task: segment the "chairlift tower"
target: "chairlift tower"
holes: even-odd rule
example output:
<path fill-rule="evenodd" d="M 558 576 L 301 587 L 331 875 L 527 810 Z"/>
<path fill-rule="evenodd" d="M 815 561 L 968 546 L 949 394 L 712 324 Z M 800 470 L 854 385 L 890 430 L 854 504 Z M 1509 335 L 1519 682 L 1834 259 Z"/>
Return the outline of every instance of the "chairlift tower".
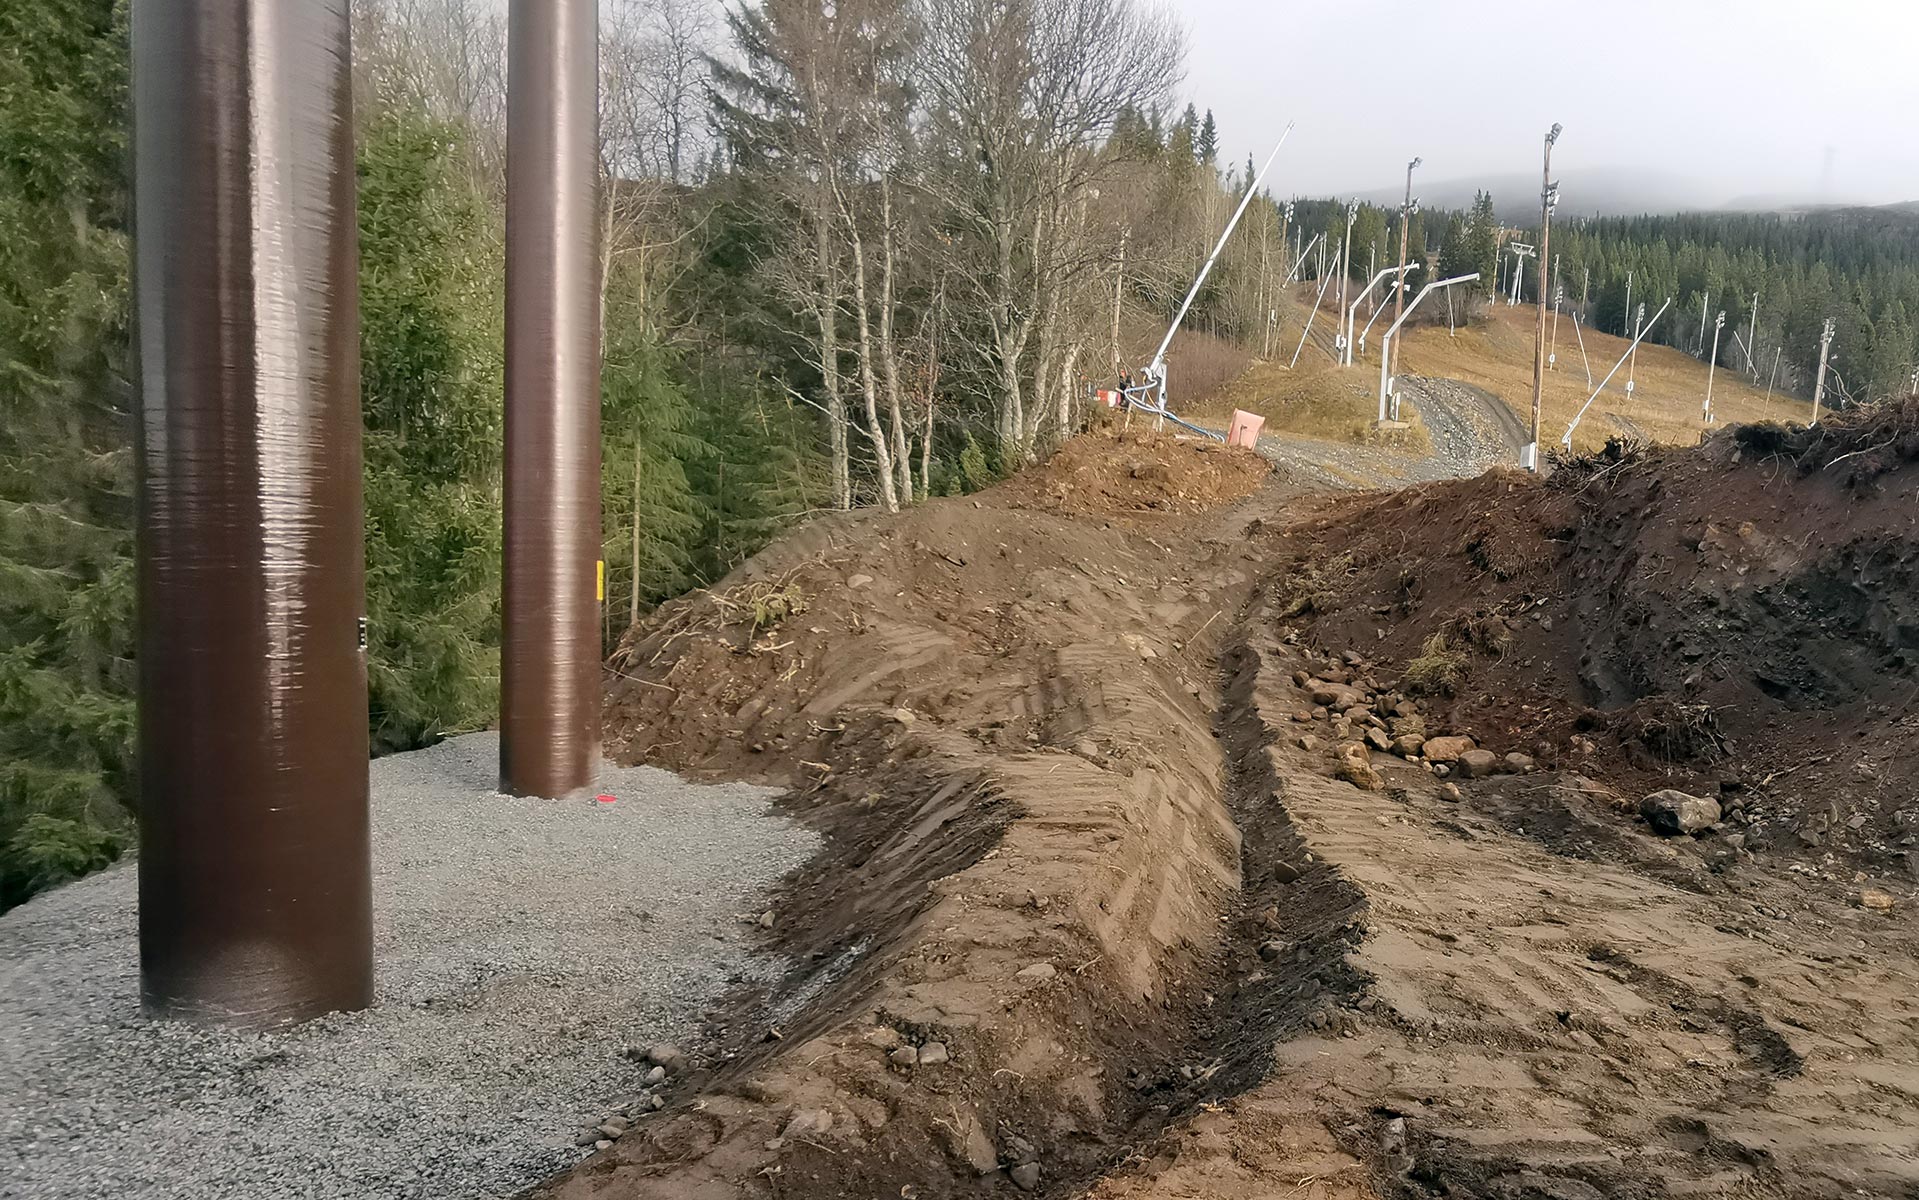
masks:
<path fill-rule="evenodd" d="M 1712 397 L 1713 385 L 1716 369 L 1717 351 L 1722 330 L 1726 320 L 1726 314 L 1722 309 L 1717 315 L 1713 328 L 1712 350 L 1708 361 L 1709 365 L 1708 382 L 1702 412 L 1702 422 L 1707 425 L 1713 424 Z"/>
<path fill-rule="evenodd" d="M 1515 259 L 1507 302 L 1509 307 L 1519 305 L 1522 295 L 1522 283 L 1525 260 L 1537 255 L 1537 248 L 1528 244 L 1514 242 L 1509 247 L 1510 252 L 1514 255 Z"/>

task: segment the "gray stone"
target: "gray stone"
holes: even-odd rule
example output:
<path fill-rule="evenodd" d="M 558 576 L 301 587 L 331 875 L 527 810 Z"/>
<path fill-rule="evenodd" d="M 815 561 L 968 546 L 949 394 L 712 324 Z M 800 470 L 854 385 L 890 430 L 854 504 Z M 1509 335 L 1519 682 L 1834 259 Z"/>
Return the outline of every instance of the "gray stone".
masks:
<path fill-rule="evenodd" d="M 1505 755 L 1504 764 L 1507 770 L 1513 773 L 1522 774 L 1529 773 L 1535 769 L 1535 761 L 1531 756 L 1516 751 Z"/>
<path fill-rule="evenodd" d="M 1038 1187 L 1041 1177 L 1041 1168 L 1036 1162 L 1027 1162 L 1014 1167 L 1008 1173 L 1013 1183 L 1023 1191 L 1033 1191 Z"/>
<path fill-rule="evenodd" d="M 676 1045 L 669 1043 L 659 1043 L 650 1047 L 647 1052 L 647 1060 L 656 1066 L 671 1070 L 675 1069 L 683 1060 L 683 1053 Z"/>
<path fill-rule="evenodd" d="M 1052 963 L 1040 962 L 1028 966 L 1017 973 L 1017 978 L 1032 982 L 1043 982 L 1053 980 L 1057 975 L 1057 969 Z"/>
<path fill-rule="evenodd" d="M 907 1068 L 915 1067 L 918 1063 L 918 1051 L 916 1047 L 910 1046 L 903 1046 L 892 1051 L 889 1055 L 889 1059 L 894 1065 Z"/>
<path fill-rule="evenodd" d="M 656 1086 L 665 1080 L 667 1072 L 664 1066 L 653 1066 L 643 1078 L 643 1085 L 650 1087 Z"/>
<path fill-rule="evenodd" d="M 948 1047 L 942 1042 L 932 1041 L 926 1043 L 919 1048 L 918 1055 L 918 1064 L 922 1066 L 938 1065 L 949 1062 L 949 1056 Z"/>
<path fill-rule="evenodd" d="M 793 1113 L 780 1135 L 782 1139 L 790 1140 L 800 1137 L 821 1134 L 831 1129 L 833 1122 L 833 1115 L 829 1109 L 799 1109 Z"/>
<path fill-rule="evenodd" d="M 1500 759 L 1490 751 L 1478 749 L 1469 749 L 1458 755 L 1457 765 L 1462 775 L 1470 779 L 1484 778 L 1495 774 L 1501 765 Z"/>
<path fill-rule="evenodd" d="M 1656 832 L 1666 836 L 1689 835 L 1708 829 L 1722 817 L 1721 805 L 1713 799 L 1696 796 L 1673 789 L 1665 789 L 1646 796 L 1641 802 L 1640 812 Z"/>
<path fill-rule="evenodd" d="M 1463 753 L 1477 748 L 1473 738 L 1461 736 L 1430 738 L 1421 749 L 1424 756 L 1436 763 L 1451 763 L 1457 761 Z"/>

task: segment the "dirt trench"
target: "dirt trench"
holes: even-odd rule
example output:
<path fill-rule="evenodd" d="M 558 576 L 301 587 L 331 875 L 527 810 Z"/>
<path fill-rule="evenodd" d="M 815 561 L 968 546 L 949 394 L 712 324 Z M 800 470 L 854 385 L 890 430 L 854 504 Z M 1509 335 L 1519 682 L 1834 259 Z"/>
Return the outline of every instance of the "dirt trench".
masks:
<path fill-rule="evenodd" d="M 1335 753 L 1358 728 L 1313 705 L 1314 684 L 1334 679 L 1379 713 L 1405 706 L 1440 731 L 1457 713 L 1403 696 L 1396 642 L 1325 620 L 1300 598 L 1364 597 L 1349 565 L 1328 574 L 1300 555 L 1353 501 L 1307 496 L 1236 457 L 1169 440 L 1077 442 L 1063 464 L 976 499 L 821 523 L 763 556 L 719 590 L 658 613 L 626 646 L 608 734 L 624 759 L 788 785 L 788 809 L 827 832 L 830 848 L 773 905 L 767 937 L 796 962 L 783 984 L 712 1014 L 712 1046 L 676 1081 L 673 1105 L 539 1195 L 562 1197 L 1086 1196 L 1091 1197 L 1550 1197 L 1919 1195 L 1919 983 L 1910 907 L 1868 912 L 1835 882 L 1654 837 L 1579 777 L 1543 770 L 1457 784 L 1420 762 L 1362 749 L 1363 772 Z"/>

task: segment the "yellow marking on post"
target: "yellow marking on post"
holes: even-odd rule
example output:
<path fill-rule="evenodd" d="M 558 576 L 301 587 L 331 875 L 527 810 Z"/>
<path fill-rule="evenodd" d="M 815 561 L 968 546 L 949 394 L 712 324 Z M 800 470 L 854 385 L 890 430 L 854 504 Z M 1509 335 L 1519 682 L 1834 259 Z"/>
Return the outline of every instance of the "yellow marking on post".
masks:
<path fill-rule="evenodd" d="M 597 561 L 597 601 L 604 603 L 606 596 L 606 565 L 604 559 Z"/>

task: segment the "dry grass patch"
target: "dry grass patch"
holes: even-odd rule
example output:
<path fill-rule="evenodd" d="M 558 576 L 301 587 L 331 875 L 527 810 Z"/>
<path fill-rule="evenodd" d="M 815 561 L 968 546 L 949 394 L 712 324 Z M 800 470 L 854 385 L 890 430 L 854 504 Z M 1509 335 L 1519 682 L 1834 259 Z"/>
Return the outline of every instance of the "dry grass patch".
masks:
<path fill-rule="evenodd" d="M 1666 444 L 1693 444 L 1705 428 L 1700 419 L 1707 379 L 1707 364 L 1670 347 L 1642 345 L 1638 354 L 1633 398 L 1624 393 L 1626 371 L 1622 369 L 1588 413 L 1575 434 L 1574 450 L 1584 453 L 1601 449 L 1608 438 L 1624 434 Z M 1479 386 L 1502 398 L 1517 412 L 1529 418 L 1533 375 L 1535 309 L 1498 307 L 1488 322 L 1459 329 L 1454 337 L 1442 325 L 1412 328 L 1404 345 L 1401 367 L 1404 373 L 1451 378 Z M 1559 324 L 1557 369 L 1548 373 L 1543 399 L 1542 440 L 1555 443 L 1589 394 L 1571 319 L 1562 313 Z M 1768 403 L 1764 388 L 1753 388 L 1741 372 L 1722 365 L 1714 378 L 1714 403 L 1719 425 L 1765 420 L 1804 424 L 1806 405 L 1776 396 Z M 1585 330 L 1585 347 L 1596 385 L 1630 345 L 1627 339 Z"/>

